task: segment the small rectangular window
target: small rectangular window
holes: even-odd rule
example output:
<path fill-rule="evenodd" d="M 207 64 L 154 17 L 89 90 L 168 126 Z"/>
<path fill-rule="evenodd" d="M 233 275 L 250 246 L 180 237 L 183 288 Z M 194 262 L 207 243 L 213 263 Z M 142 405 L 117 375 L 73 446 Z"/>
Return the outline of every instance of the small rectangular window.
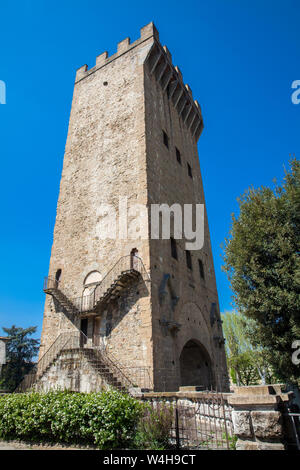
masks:
<path fill-rule="evenodd" d="M 163 140 L 164 144 L 168 149 L 169 147 L 169 138 L 166 132 L 164 130 L 163 132 Z"/>
<path fill-rule="evenodd" d="M 189 163 L 187 163 L 188 173 L 188 174 L 192 179 L 192 169 Z"/>
<path fill-rule="evenodd" d="M 182 164 L 181 163 L 181 154 L 177 147 L 176 148 L 176 156 L 178 163 Z"/>
<path fill-rule="evenodd" d="M 177 260 L 178 259 L 177 254 L 177 248 L 175 239 L 171 237 L 170 239 L 171 241 L 171 256 L 175 259 Z"/>
<path fill-rule="evenodd" d="M 205 279 L 204 270 L 203 262 L 199 259 L 198 261 L 199 265 L 199 270 L 200 276 L 203 280 Z"/>
<path fill-rule="evenodd" d="M 188 269 L 192 270 L 192 261 L 191 254 L 189 250 L 186 250 L 186 262 Z"/>

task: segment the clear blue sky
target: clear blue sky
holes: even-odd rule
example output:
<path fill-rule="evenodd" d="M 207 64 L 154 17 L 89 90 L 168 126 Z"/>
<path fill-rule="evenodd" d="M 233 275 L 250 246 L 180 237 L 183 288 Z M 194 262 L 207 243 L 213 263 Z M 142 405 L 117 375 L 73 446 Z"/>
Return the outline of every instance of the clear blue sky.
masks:
<path fill-rule="evenodd" d="M 300 106 L 291 103 L 291 83 L 300 78 L 300 0 L 221 0 L 126 2 L 77 1 L 23 1 L 1 0 L 0 55 L 0 79 L 7 84 L 7 105 L 0 105 L 2 227 L 1 231 L 0 312 L 0 326 L 22 326 L 37 325 L 41 331 L 44 297 L 42 290 L 43 275 L 47 275 L 61 170 L 76 68 L 86 63 L 93 67 L 97 55 L 106 50 L 111 54 L 115 52 L 118 42 L 128 36 L 135 41 L 141 27 L 153 20 L 159 30 L 162 43 L 167 45 L 173 56 L 173 60 L 182 70 L 185 82 L 191 86 L 194 96 L 202 106 L 205 128 L 199 142 L 200 162 L 204 181 L 221 309 L 231 309 L 231 294 L 226 277 L 221 271 L 221 244 L 228 233 L 232 213 L 237 211 L 236 198 L 250 186 L 271 185 L 274 177 L 281 179 L 290 154 L 300 155 Z"/>

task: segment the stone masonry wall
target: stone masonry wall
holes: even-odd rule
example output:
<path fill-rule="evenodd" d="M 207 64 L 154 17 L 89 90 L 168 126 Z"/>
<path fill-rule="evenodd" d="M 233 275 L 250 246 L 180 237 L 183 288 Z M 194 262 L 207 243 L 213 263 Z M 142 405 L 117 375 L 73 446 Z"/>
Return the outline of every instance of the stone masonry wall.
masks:
<path fill-rule="evenodd" d="M 116 361 L 128 367 L 144 366 L 154 370 L 154 389 L 177 390 L 181 383 L 180 370 L 180 354 L 190 339 L 201 348 L 200 367 L 208 367 L 212 387 L 227 390 L 228 381 L 217 292 L 206 212 L 205 217 L 205 241 L 202 250 L 191 251 L 193 270 L 187 269 L 185 257 L 185 240 L 177 240 L 178 261 L 171 257 L 170 240 L 152 240 L 147 238 L 131 239 L 127 236 L 101 240 L 99 208 L 101 204 L 110 204 L 119 216 L 119 197 L 126 197 L 128 206 L 139 203 L 150 207 L 151 203 L 182 204 L 204 203 L 204 194 L 197 149 L 198 132 L 193 137 L 170 100 L 152 73 L 149 61 L 154 48 L 160 47 L 157 29 L 151 24 L 141 29 L 141 37 L 131 45 L 128 37 L 119 43 L 117 53 L 109 58 L 106 52 L 97 57 L 95 67 L 88 70 L 86 65 L 77 71 L 63 167 L 49 271 L 49 276 L 54 278 L 57 270 L 62 269 L 60 284 L 70 298 L 82 296 L 86 276 L 93 271 L 98 271 L 102 279 L 121 256 L 128 255 L 136 247 L 151 278 L 150 284 L 143 281 L 123 292 L 119 299 L 113 302 L 99 314 L 97 319 L 89 318 L 88 335 L 90 342 L 97 335 Z M 80 328 L 80 320 L 71 320 L 51 296 L 46 296 L 40 354 L 40 358 L 62 331 Z M 169 135 L 169 150 L 165 147 L 162 138 L 162 129 Z M 205 279 L 200 278 L 198 259 L 203 262 Z M 176 161 L 175 146 L 181 151 L 182 165 Z M 169 322 L 180 327 L 171 331 L 165 324 Z M 192 170 L 193 178 L 188 177 L 187 162 Z M 170 54 L 165 47 L 163 53 L 171 60 Z M 165 276 L 169 277 L 161 293 Z M 212 303 L 216 307 L 212 315 Z M 200 111 L 197 104 L 197 118 Z M 177 303 L 174 308 L 174 297 Z"/>
<path fill-rule="evenodd" d="M 157 388 L 161 389 L 165 369 L 172 372 L 168 390 L 177 390 L 180 383 L 180 375 L 179 358 L 183 348 L 188 341 L 193 339 L 204 347 L 212 360 L 213 387 L 228 391 L 228 380 L 224 346 L 221 342 L 223 338 L 209 231 L 206 210 L 204 224 L 205 232 L 204 245 L 201 250 L 191 251 L 193 270 L 187 268 L 185 254 L 185 240 L 176 240 L 178 256 L 177 260 L 171 257 L 170 240 L 151 240 L 150 245 L 153 320 L 154 354 Z M 145 95 L 148 191 L 149 204 L 181 204 L 204 204 L 205 200 L 197 147 L 197 141 L 183 121 L 168 95 L 168 90 L 163 91 L 162 87 L 146 63 L 145 68 Z M 159 291 L 165 273 L 170 275 L 170 286 L 179 300 L 175 308 L 171 308 L 170 297 L 162 304 L 159 300 Z M 177 322 L 181 327 L 177 334 L 164 333 L 161 323 L 163 318 Z M 216 303 L 216 311 L 213 325 L 210 320 L 211 303 Z M 199 272 L 198 259 L 202 261 L 204 268 L 205 280 L 201 279 Z M 162 134 L 163 129 L 169 138 L 169 149 L 164 145 Z M 181 155 L 181 165 L 176 159 L 176 146 Z M 192 170 L 192 179 L 188 174 L 188 162 Z M 171 56 L 167 50 L 169 59 Z"/>
<path fill-rule="evenodd" d="M 127 255 L 136 247 L 145 265 L 149 271 L 149 251 L 148 240 L 114 239 L 102 240 L 98 230 L 99 215 L 98 210 L 100 204 L 111 204 L 119 215 L 119 197 L 127 197 L 129 207 L 131 203 L 147 204 L 145 144 L 144 96 L 143 87 L 143 63 L 153 40 L 151 32 L 142 31 L 142 36 L 138 42 L 138 46 L 124 47 L 124 43 L 120 43 L 116 55 L 106 59 L 103 54 L 97 58 L 97 65 L 86 77 L 81 70 L 77 73 L 63 167 L 49 272 L 49 276 L 54 277 L 57 270 L 62 269 L 61 284 L 63 289 L 72 297 L 81 296 L 83 289 L 84 280 L 89 272 L 97 270 L 103 278 L 113 265 L 122 256 Z M 117 360 L 131 364 L 137 359 L 147 365 L 152 365 L 152 350 L 151 311 L 149 295 L 130 295 L 128 299 L 122 300 L 121 311 L 118 306 L 110 306 L 110 313 L 113 317 L 111 332 L 107 341 L 111 340 L 111 347 Z M 51 297 L 46 297 L 40 356 L 46 351 L 61 331 L 71 328 L 80 328 L 79 320 L 73 324 Z M 103 329 L 107 316 L 107 311 L 101 318 L 102 327 L 98 323 L 99 333 Z M 137 311 L 139 320 L 135 323 Z M 135 348 L 137 342 L 139 349 Z"/>

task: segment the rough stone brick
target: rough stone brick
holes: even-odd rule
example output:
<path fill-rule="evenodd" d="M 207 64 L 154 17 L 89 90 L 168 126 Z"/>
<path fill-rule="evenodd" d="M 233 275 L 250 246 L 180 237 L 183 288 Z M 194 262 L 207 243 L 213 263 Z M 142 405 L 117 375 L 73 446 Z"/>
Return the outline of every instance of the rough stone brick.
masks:
<path fill-rule="evenodd" d="M 251 414 L 253 429 L 256 437 L 265 439 L 274 438 L 279 438 L 282 434 L 282 419 L 280 411 L 252 411 Z"/>
<path fill-rule="evenodd" d="M 119 298 L 97 313 L 88 316 L 88 335 L 90 344 L 99 340 L 117 364 L 129 371 L 135 368 L 146 368 L 155 390 L 178 390 L 180 385 L 193 385 L 228 390 L 228 378 L 209 230 L 206 211 L 204 218 L 204 247 L 191 253 L 193 271 L 187 269 L 185 255 L 185 239 L 177 240 L 178 261 L 171 257 L 170 240 L 150 240 L 150 223 L 147 219 L 148 235 L 143 239 L 101 239 L 98 229 L 100 204 L 111 204 L 119 216 L 119 197 L 127 196 L 128 206 L 138 203 L 148 207 L 152 204 L 189 204 L 204 203 L 204 192 L 200 169 L 197 142 L 203 127 L 200 107 L 194 103 L 190 89 L 185 87 L 180 70 L 171 65 L 171 54 L 160 45 L 157 31 L 152 23 L 143 28 L 139 39 L 131 44 L 129 39 L 122 41 L 116 54 L 110 57 L 106 53 L 99 55 L 94 68 L 81 67 L 77 72 L 65 151 L 49 270 L 49 276 L 54 278 L 58 269 L 62 270 L 60 283 L 70 298 L 83 296 L 85 276 L 96 270 L 103 279 L 116 262 L 136 248 L 151 279 L 150 284 L 143 279 L 120 294 Z M 44 354 L 62 331 L 80 329 L 80 319 L 70 320 L 61 307 L 51 296 L 46 295 L 40 357 Z M 176 107 L 165 84 L 172 75 L 184 92 Z M 205 281 L 199 275 L 198 258 L 204 263 Z M 169 149 L 165 147 L 162 138 L 162 129 L 169 135 Z M 158 69 L 152 71 L 157 53 L 161 53 Z M 161 296 L 161 292 L 165 274 L 170 276 Z M 181 166 L 176 159 L 176 146 L 181 154 Z M 191 166 L 193 178 L 188 175 L 187 164 Z M 212 304 L 217 305 L 212 319 Z M 169 63 L 164 69 L 164 59 Z"/>
<path fill-rule="evenodd" d="M 249 438 L 253 437 L 253 434 L 251 430 L 250 419 L 250 411 L 233 411 L 232 414 L 232 418 L 234 429 L 234 434 L 241 438 Z"/>

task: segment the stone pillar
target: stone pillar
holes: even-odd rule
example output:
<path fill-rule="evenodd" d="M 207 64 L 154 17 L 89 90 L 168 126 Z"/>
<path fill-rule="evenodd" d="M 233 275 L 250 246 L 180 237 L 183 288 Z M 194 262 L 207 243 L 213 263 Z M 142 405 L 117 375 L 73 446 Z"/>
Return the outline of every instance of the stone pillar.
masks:
<path fill-rule="evenodd" d="M 236 450 L 284 450 L 284 433 L 282 413 L 287 404 L 291 398 L 292 393 L 281 393 L 282 384 L 274 385 L 236 387 L 234 393 L 228 396 L 228 402 L 232 407 L 232 416 L 234 433 L 238 438 Z"/>

